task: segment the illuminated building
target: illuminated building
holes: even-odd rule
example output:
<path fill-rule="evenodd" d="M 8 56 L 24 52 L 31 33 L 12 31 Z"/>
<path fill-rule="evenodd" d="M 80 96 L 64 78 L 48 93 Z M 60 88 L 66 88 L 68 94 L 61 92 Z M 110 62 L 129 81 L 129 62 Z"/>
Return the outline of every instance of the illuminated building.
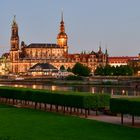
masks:
<path fill-rule="evenodd" d="M 21 44 L 20 41 L 18 33 L 18 25 L 16 21 L 15 16 L 14 18 L 11 29 L 11 37 L 10 44 L 11 42 L 11 47 L 8 58 L 10 61 L 11 66 L 10 67 L 10 73 L 19 74 L 24 73 L 28 73 L 30 69 L 30 68 L 39 63 L 47 63 L 52 65 L 59 70 L 62 65 L 67 69 L 67 68 L 71 68 L 78 62 L 89 67 L 93 73 L 97 66 L 105 66 L 108 62 L 108 56 L 107 49 L 105 53 L 103 53 L 100 45 L 98 53 L 93 51 L 89 53 L 69 54 L 68 51 L 69 47 L 68 46 L 68 37 L 65 31 L 65 26 L 63 16 L 63 12 L 62 15 L 60 25 L 60 31 L 57 36 L 57 43 L 53 43 L 49 44 L 45 43 L 32 43 L 28 45 L 26 45 L 22 40 Z"/>
<path fill-rule="evenodd" d="M 129 61 L 136 60 L 139 58 L 136 56 L 131 56 L 133 57 L 127 56 L 121 56 L 113 57 L 115 56 L 111 57 L 108 57 L 108 62 L 110 66 L 114 66 L 117 67 L 115 66 L 127 65 Z"/>

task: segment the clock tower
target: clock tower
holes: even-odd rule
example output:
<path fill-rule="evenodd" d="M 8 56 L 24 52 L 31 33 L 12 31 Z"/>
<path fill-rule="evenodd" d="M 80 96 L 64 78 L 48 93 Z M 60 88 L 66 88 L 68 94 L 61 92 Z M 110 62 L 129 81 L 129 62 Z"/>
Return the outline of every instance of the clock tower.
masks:
<path fill-rule="evenodd" d="M 63 48 L 64 48 L 64 53 L 67 54 L 68 52 L 68 48 L 67 43 L 68 37 L 66 33 L 65 32 L 65 27 L 63 17 L 63 12 L 62 12 L 60 26 L 60 31 L 57 37 L 57 45 Z"/>

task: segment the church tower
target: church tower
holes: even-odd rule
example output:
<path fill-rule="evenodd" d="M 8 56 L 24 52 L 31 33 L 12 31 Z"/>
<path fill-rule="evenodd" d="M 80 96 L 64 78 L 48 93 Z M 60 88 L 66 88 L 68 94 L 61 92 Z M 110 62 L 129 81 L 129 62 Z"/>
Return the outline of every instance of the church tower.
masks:
<path fill-rule="evenodd" d="M 66 55 L 68 52 L 67 40 L 68 40 L 67 34 L 65 32 L 65 27 L 63 17 L 63 13 L 62 11 L 61 18 L 60 27 L 60 31 L 57 37 L 57 45 L 63 48 L 64 48 L 64 51 Z"/>
<path fill-rule="evenodd" d="M 14 15 L 14 19 L 12 24 L 11 33 L 11 38 L 10 42 L 11 46 L 11 51 L 15 51 L 19 50 L 19 41 L 18 30 L 18 26 L 16 22 L 16 21 L 15 17 L 16 18 Z"/>
<path fill-rule="evenodd" d="M 18 30 L 18 26 L 16 22 L 15 15 L 14 18 L 11 29 L 11 37 L 10 42 L 11 46 L 10 55 L 11 67 L 10 72 L 14 73 L 18 73 L 18 68 L 19 54 L 20 50 L 19 49 L 19 41 Z"/>

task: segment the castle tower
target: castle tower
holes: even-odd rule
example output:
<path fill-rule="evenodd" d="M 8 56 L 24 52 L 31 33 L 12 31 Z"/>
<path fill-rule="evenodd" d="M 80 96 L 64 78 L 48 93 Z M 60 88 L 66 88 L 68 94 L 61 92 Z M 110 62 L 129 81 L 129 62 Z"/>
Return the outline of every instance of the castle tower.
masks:
<path fill-rule="evenodd" d="M 57 37 L 57 45 L 64 48 L 64 52 L 67 53 L 68 53 L 68 49 L 67 42 L 68 38 L 66 33 L 65 32 L 65 27 L 63 19 L 63 13 L 62 11 L 61 18 L 60 27 L 60 31 Z"/>
<path fill-rule="evenodd" d="M 11 47 L 11 51 L 15 51 L 19 50 L 19 41 L 18 30 L 18 26 L 16 22 L 16 21 L 15 17 L 16 18 L 14 15 L 14 19 L 12 24 L 11 33 L 11 41 L 10 39 Z"/>

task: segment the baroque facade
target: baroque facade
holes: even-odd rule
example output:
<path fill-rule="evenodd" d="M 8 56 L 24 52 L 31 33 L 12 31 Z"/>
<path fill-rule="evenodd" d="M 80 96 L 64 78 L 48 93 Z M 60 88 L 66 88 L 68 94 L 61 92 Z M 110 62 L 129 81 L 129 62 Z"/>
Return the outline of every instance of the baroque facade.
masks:
<path fill-rule="evenodd" d="M 73 54 L 69 54 L 68 51 L 69 47 L 68 46 L 68 37 L 65 31 L 65 27 L 63 17 L 63 13 L 62 15 L 60 25 L 60 30 L 57 36 L 57 43 L 48 44 L 38 43 L 31 43 L 30 45 L 26 45 L 22 40 L 21 44 L 20 41 L 18 33 L 18 25 L 16 21 L 15 16 L 14 18 L 11 29 L 11 37 L 10 41 L 11 47 L 9 54 L 10 64 L 11 64 L 10 69 L 10 73 L 18 74 L 21 73 L 28 73 L 31 67 L 32 67 L 38 63 L 48 63 L 54 66 L 58 69 L 63 65 L 66 69 L 71 68 L 78 62 L 89 67 L 93 73 L 97 66 L 105 66 L 108 62 L 108 56 L 107 49 L 105 53 L 103 53 L 100 45 L 98 53 L 93 51 L 89 53 Z"/>
<path fill-rule="evenodd" d="M 138 56 L 116 56 L 118 57 L 114 56 L 116 57 L 112 56 L 114 57 L 109 57 L 108 60 L 109 65 L 112 66 L 116 66 L 114 67 L 124 65 L 128 65 L 129 62 L 135 60 L 139 59 L 138 58 Z"/>

